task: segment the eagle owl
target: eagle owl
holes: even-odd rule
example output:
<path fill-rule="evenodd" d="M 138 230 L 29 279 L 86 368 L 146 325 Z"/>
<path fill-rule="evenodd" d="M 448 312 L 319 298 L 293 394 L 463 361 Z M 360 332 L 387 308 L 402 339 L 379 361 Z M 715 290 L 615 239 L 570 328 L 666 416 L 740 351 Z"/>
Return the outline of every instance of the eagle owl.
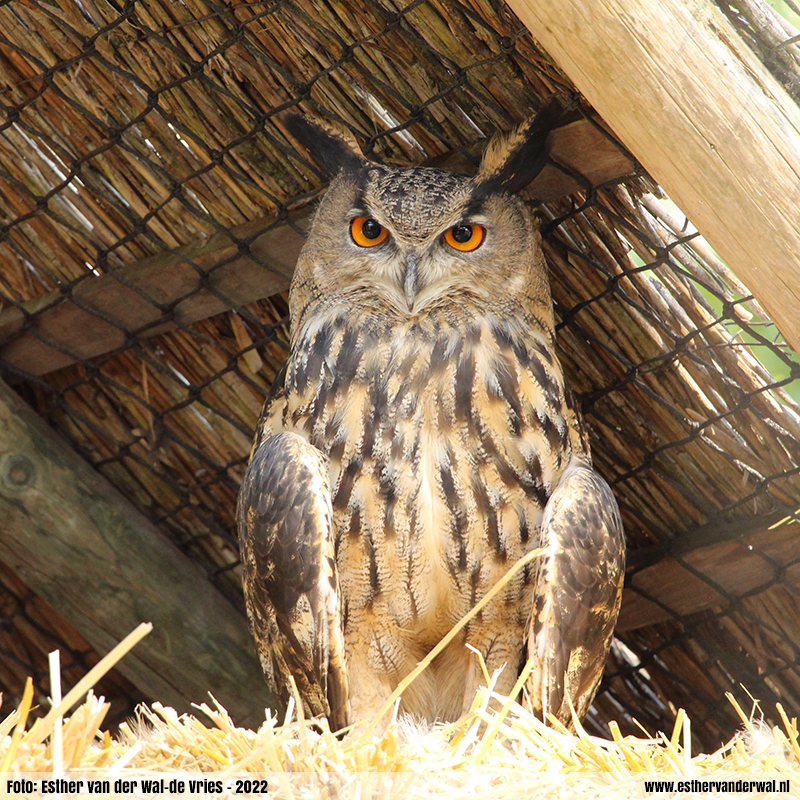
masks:
<path fill-rule="evenodd" d="M 497 691 L 508 694 L 528 657 L 535 665 L 525 686 L 534 710 L 570 722 L 570 705 L 582 716 L 596 693 L 620 603 L 625 545 L 618 508 L 607 484 L 592 468 L 583 428 L 555 350 L 554 315 L 538 227 L 530 210 L 514 193 L 531 181 L 547 161 L 546 138 L 559 112 L 552 104 L 508 136 L 492 139 L 474 178 L 425 167 L 395 168 L 368 161 L 345 134 L 301 116 L 289 117 L 286 127 L 333 179 L 316 212 L 290 290 L 291 352 L 262 413 L 239 498 L 238 519 L 248 614 L 266 676 L 284 703 L 289 700 L 291 675 L 308 714 L 326 716 L 333 729 L 373 716 L 399 683 L 507 571 L 510 565 L 533 548 L 543 548 L 541 557 L 519 572 L 404 693 L 400 709 L 425 720 L 453 720 L 468 709 L 484 677 L 477 650 L 490 674 L 500 669 Z"/>

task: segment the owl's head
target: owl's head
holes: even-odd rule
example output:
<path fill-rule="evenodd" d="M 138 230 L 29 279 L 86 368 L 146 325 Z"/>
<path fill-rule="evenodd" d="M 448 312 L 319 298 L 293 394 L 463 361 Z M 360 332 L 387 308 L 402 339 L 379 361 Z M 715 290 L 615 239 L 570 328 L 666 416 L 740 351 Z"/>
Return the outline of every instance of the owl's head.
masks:
<path fill-rule="evenodd" d="M 292 289 L 293 322 L 298 311 L 316 300 L 330 307 L 374 306 L 399 318 L 412 317 L 449 303 L 504 304 L 512 297 L 542 318 L 551 320 L 551 303 L 537 224 L 528 206 L 514 194 L 533 180 L 545 165 L 548 151 L 546 137 L 560 115 L 560 107 L 553 102 L 509 134 L 496 137 L 487 145 L 477 173 L 471 177 L 428 167 L 389 167 L 366 159 L 346 133 L 300 115 L 287 117 L 287 128 L 332 179 L 316 213 L 296 269 Z"/>

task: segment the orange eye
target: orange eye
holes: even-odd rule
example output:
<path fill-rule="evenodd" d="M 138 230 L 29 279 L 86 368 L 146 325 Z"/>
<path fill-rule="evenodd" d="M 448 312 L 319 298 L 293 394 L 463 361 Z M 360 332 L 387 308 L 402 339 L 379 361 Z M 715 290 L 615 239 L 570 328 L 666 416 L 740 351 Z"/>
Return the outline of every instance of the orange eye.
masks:
<path fill-rule="evenodd" d="M 483 226 L 474 224 L 459 224 L 447 230 L 444 235 L 445 240 L 449 245 L 457 250 L 464 252 L 469 252 L 478 248 L 484 240 L 485 234 L 485 230 Z"/>
<path fill-rule="evenodd" d="M 372 247 L 379 244 L 385 240 L 388 234 L 387 229 L 380 225 L 376 220 L 366 217 L 357 217 L 351 223 L 351 235 L 354 242 L 361 247 Z"/>

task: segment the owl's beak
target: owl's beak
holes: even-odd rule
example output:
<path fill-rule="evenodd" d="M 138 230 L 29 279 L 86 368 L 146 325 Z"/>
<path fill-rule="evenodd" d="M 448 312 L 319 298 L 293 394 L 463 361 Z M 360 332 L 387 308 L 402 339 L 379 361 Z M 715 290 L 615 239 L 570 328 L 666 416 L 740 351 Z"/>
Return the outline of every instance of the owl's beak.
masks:
<path fill-rule="evenodd" d="M 405 261 L 403 279 L 403 287 L 406 301 L 409 309 L 413 308 L 414 303 L 419 287 L 419 272 L 418 268 L 419 262 L 418 254 L 411 253 L 406 256 Z"/>

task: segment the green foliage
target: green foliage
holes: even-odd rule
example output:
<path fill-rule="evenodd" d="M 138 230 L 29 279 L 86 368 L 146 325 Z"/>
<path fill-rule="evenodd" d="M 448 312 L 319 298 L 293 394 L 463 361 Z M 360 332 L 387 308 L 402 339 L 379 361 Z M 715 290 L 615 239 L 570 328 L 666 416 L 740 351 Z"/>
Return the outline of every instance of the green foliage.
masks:
<path fill-rule="evenodd" d="M 745 344 L 758 361 L 777 382 L 789 377 L 792 370 L 792 364 L 800 364 L 800 357 L 785 342 L 774 323 L 770 320 L 754 316 L 745 327 L 739 326 L 734 319 L 728 318 L 722 322 L 732 337 L 734 343 Z M 724 317 L 723 302 L 710 290 L 698 282 L 694 281 L 696 287 L 720 320 Z M 800 379 L 796 379 L 782 387 L 796 403 L 800 403 Z M 629 256 L 633 264 L 640 267 L 645 265 L 641 258 L 631 249 Z M 739 295 L 731 292 L 737 300 Z"/>
<path fill-rule="evenodd" d="M 799 29 L 800 29 L 800 17 L 790 6 L 785 0 L 774 0 L 770 4 L 777 12 L 793 25 Z"/>

